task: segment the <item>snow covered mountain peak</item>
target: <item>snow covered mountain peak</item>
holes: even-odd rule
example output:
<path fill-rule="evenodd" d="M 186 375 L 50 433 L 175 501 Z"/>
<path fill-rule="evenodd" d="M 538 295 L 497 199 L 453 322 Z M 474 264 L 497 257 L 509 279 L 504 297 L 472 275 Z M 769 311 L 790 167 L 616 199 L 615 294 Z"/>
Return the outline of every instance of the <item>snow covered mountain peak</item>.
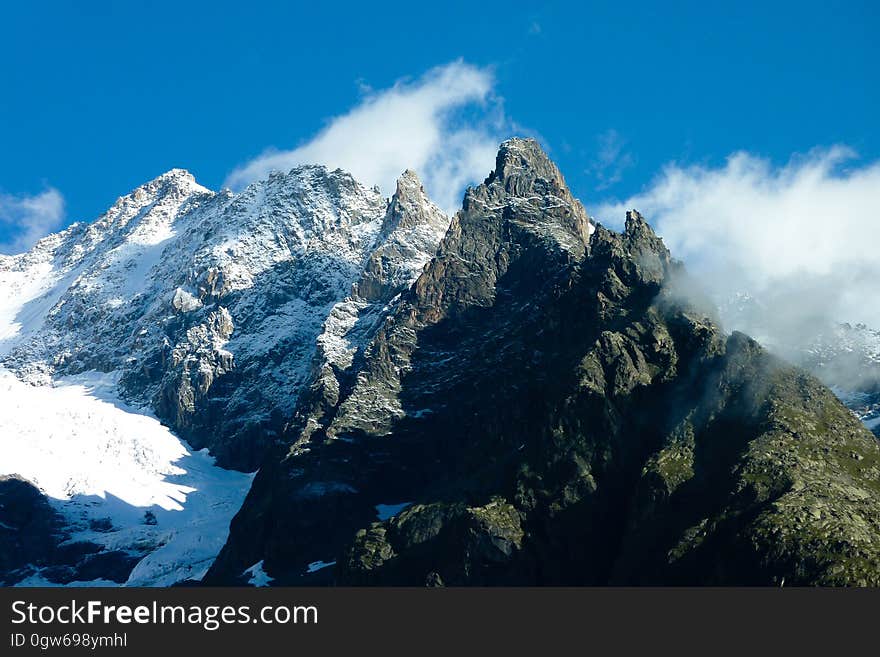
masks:
<path fill-rule="evenodd" d="M 129 193 L 118 198 L 110 209 L 95 222 L 94 226 L 104 226 L 124 224 L 136 217 L 150 205 L 163 202 L 168 205 L 178 202 L 193 195 L 200 194 L 212 196 L 214 192 L 198 184 L 192 174 L 183 169 L 171 169 L 148 182 L 136 188 Z"/>
<path fill-rule="evenodd" d="M 444 230 L 449 226 L 444 214 L 429 198 L 418 175 L 412 170 L 407 169 L 398 178 L 395 191 L 389 203 L 389 209 L 382 227 L 382 234 L 387 235 L 395 229 L 412 229 L 419 225 L 427 225 Z"/>
<path fill-rule="evenodd" d="M 256 213 L 262 223 L 281 220 L 280 228 L 292 231 L 296 240 L 325 236 L 327 232 L 353 231 L 352 238 L 356 240 L 363 236 L 364 231 L 377 230 L 378 224 L 372 227 L 366 226 L 361 230 L 356 227 L 373 222 L 385 211 L 386 202 L 378 191 L 367 188 L 342 169 L 330 170 L 321 165 L 300 165 L 286 173 L 274 172 L 265 180 L 252 183 L 233 200 L 233 207 L 240 211 L 238 216 L 243 216 L 247 208 L 257 206 Z M 291 223 L 283 218 L 281 214 L 288 211 Z"/>
<path fill-rule="evenodd" d="M 198 184 L 192 173 L 185 169 L 181 168 L 172 168 L 137 188 L 135 193 L 139 190 L 143 190 L 148 193 L 150 190 L 169 189 L 175 189 L 184 193 L 192 193 L 197 191 L 206 192 L 209 190 Z"/>
<path fill-rule="evenodd" d="M 411 169 L 405 169 L 398 178 L 396 182 L 396 188 L 395 195 L 397 196 L 414 194 L 418 192 L 424 193 L 422 182 L 417 173 Z"/>
<path fill-rule="evenodd" d="M 194 176 L 188 170 L 181 168 L 173 168 L 156 177 L 153 181 L 182 181 L 188 184 L 196 184 Z"/>
<path fill-rule="evenodd" d="M 188 171 L 174 168 L 122 197 L 92 224 L 79 224 L 42 241 L 35 250 L 16 259 L 0 261 L 0 281 L 4 284 L 6 328 L 0 330 L 0 364 L 30 383 L 49 383 L 56 377 L 96 371 L 117 374 L 120 394 L 130 403 L 147 406 L 197 448 L 210 447 L 222 465 L 251 470 L 257 466 L 263 449 L 280 429 L 312 371 L 325 321 L 338 304 L 357 297 L 356 305 L 382 301 L 376 312 L 413 281 L 435 250 L 448 225 L 448 218 L 429 200 L 414 172 L 404 173 L 390 202 L 343 171 L 305 164 L 254 183 L 240 193 L 213 192 L 199 185 Z"/>
<path fill-rule="evenodd" d="M 223 515 L 208 514 L 210 522 L 219 522 L 198 558 L 215 554 L 230 516 L 246 491 L 251 476 L 217 469 L 213 464 L 248 472 L 255 470 L 319 371 L 341 374 L 434 253 L 450 221 L 428 197 L 414 172 L 404 172 L 390 201 L 340 169 L 306 164 L 253 183 L 239 193 L 209 191 L 184 169 L 172 169 L 124 195 L 92 223 L 77 223 L 42 240 L 28 253 L 0 258 L 0 381 L 16 403 L 0 410 L 0 425 L 13 429 L 5 438 L 29 443 L 5 446 L 24 456 L 12 465 L 71 518 L 83 516 L 75 531 L 109 550 L 131 551 L 132 540 L 142 546 L 145 533 L 160 546 L 140 563 L 163 561 L 161 577 L 156 565 L 135 568 L 130 582 L 170 582 L 200 573 L 206 565 L 174 552 L 197 532 L 201 506 L 213 502 L 199 493 L 200 481 L 220 481 Z M 146 506 L 167 530 L 132 528 L 103 534 L 84 529 L 102 512 L 136 526 Z M 58 426 L 47 434 L 31 423 L 35 410 L 48 401 L 56 407 L 49 418 Z M 121 515 L 92 500 L 81 510 L 80 496 L 111 494 Z M 91 442 L 85 424 L 97 427 L 102 439 Z M 78 453 L 76 473 L 64 463 Z M 245 488 L 226 491 L 224 480 Z M 65 430 L 66 413 L 77 426 Z M 102 465 L 87 473 L 90 461 Z"/>

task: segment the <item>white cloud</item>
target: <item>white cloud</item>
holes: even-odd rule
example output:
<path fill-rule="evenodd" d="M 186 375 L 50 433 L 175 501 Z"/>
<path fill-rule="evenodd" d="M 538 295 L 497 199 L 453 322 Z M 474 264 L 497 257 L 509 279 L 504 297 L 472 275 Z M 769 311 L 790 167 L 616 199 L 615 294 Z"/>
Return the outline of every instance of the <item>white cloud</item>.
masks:
<path fill-rule="evenodd" d="M 609 129 L 597 137 L 598 148 L 593 162 L 587 170 L 596 180 L 595 189 L 600 191 L 608 188 L 619 182 L 622 178 L 624 171 L 632 166 L 635 161 L 631 153 L 625 150 L 626 142 L 616 130 Z"/>
<path fill-rule="evenodd" d="M 481 181 L 493 168 L 495 155 L 506 122 L 499 99 L 493 95 L 494 78 L 489 70 L 458 61 L 431 70 L 416 81 L 400 81 L 388 89 L 376 92 L 369 91 L 361 103 L 345 114 L 334 118 L 311 140 L 292 150 L 270 150 L 234 170 L 225 183 L 234 189 L 239 189 L 252 181 L 266 177 L 271 170 L 287 170 L 299 164 L 315 163 L 344 169 L 366 184 L 377 184 L 386 193 L 393 191 L 397 177 L 407 168 L 414 169 L 421 177 L 428 192 L 437 203 L 448 210 L 458 208 L 465 185 Z"/>
<path fill-rule="evenodd" d="M 32 196 L 19 196 L 0 194 L 0 252 L 9 253 L 18 253 L 28 250 L 42 237 L 60 227 L 64 217 L 64 198 L 57 189 L 49 188 L 42 193 Z"/>
<path fill-rule="evenodd" d="M 646 190 L 622 203 L 608 203 L 597 209 L 596 216 L 615 226 L 621 222 L 626 208 L 638 208 L 663 238 L 675 257 L 681 258 L 715 297 L 721 299 L 739 291 L 749 292 L 763 304 L 762 327 L 734 326 L 781 342 L 796 329 L 808 333 L 824 321 L 861 321 L 880 327 L 880 161 L 858 165 L 851 149 L 835 147 L 792 158 L 789 163 L 781 167 L 748 153 L 735 153 L 720 167 L 668 165 Z"/>

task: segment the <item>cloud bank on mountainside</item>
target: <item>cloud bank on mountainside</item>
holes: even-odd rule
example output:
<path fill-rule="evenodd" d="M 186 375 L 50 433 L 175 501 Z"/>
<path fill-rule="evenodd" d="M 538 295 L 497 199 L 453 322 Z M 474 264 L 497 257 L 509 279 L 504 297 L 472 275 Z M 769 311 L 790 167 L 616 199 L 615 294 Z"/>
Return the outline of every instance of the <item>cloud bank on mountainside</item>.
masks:
<path fill-rule="evenodd" d="M 822 324 L 847 321 L 880 326 L 880 253 L 876 237 L 880 228 L 880 162 L 858 163 L 854 151 L 839 146 L 794 157 L 785 165 L 775 166 L 765 159 L 743 152 L 731 155 L 721 167 L 668 165 L 642 192 L 621 202 L 607 203 L 597 208 L 596 215 L 611 225 L 620 221 L 626 208 L 638 208 L 655 227 L 674 255 L 689 265 L 715 299 L 723 302 L 740 293 L 747 293 L 762 312 L 731 315 L 725 318 L 729 329 L 741 329 L 776 343 L 813 335 Z M 762 326 L 753 324 L 758 317 Z"/>

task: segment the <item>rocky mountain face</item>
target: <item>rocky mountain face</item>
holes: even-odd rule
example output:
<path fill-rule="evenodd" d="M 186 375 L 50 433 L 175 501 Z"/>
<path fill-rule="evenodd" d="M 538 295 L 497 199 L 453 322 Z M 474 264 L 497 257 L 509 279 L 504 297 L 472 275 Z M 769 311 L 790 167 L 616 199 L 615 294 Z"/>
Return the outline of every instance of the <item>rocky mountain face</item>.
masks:
<path fill-rule="evenodd" d="M 829 328 L 815 336 L 810 343 L 791 356 L 792 360 L 812 372 L 837 393 L 848 407 L 852 410 L 880 437 L 880 332 L 863 324 L 844 323 Z"/>
<path fill-rule="evenodd" d="M 493 173 L 465 194 L 462 209 L 450 220 L 429 200 L 414 172 L 404 172 L 390 201 L 341 171 L 306 165 L 253 184 L 239 194 L 207 191 L 185 171 L 173 170 L 122 198 L 98 220 L 43 239 L 29 254 L 0 257 L 0 390 L 17 404 L 0 409 L 0 426 L 15 427 L 31 444 L 1 443 L 12 450 L 61 463 L 52 488 L 13 477 L 0 480 L 0 580 L 7 584 L 92 582 L 164 585 L 201 578 L 207 584 L 537 585 L 626 584 L 880 584 L 880 453 L 876 439 L 826 386 L 740 333 L 725 335 L 709 305 L 691 296 L 687 274 L 637 211 L 628 213 L 623 233 L 592 224 L 553 163 L 532 139 L 502 143 Z M 117 470 L 103 455 L 129 454 L 123 478 L 86 472 L 67 478 L 64 454 L 79 454 L 91 430 L 102 432 L 101 472 Z M 62 400 L 82 429 L 42 443 L 25 416 L 45 400 Z M 225 539 L 224 530 L 252 478 L 215 466 L 205 447 L 222 467 L 258 473 Z M 59 394 L 34 403 L 24 383 L 58 387 Z M 149 472 L 138 490 L 126 488 L 139 469 Z"/>
<path fill-rule="evenodd" d="M 45 518 L 42 532 L 23 553 L 13 536 L 25 525 L 9 521 L 10 534 L 0 533 L 0 554 L 19 555 L 0 564 L 0 583 L 62 583 L 88 581 L 162 585 L 200 576 L 224 542 L 230 518 L 244 497 L 251 477 L 213 466 L 253 472 L 284 429 L 300 395 L 329 402 L 363 337 L 388 314 L 434 252 L 450 221 L 427 197 L 414 172 L 404 172 L 390 201 L 338 170 L 307 165 L 254 184 L 239 194 L 214 193 L 196 184 L 191 174 L 175 169 L 121 198 L 93 224 L 77 224 L 40 242 L 28 253 L 0 258 L 0 444 L 8 455 L 0 474 L 18 475 L 7 484 L 23 517 Z M 157 416 L 174 434 L 152 420 Z M 144 523 L 146 510 L 156 522 Z"/>
<path fill-rule="evenodd" d="M 374 304 L 407 285 L 432 254 L 449 221 L 426 197 L 412 171 L 404 174 L 389 205 L 377 191 L 366 189 L 344 172 L 306 165 L 255 184 L 236 196 L 226 191 L 216 194 L 198 186 L 189 173 L 175 169 L 122 198 L 94 224 L 78 225 L 41 241 L 32 252 L 0 261 L 0 272 L 17 284 L 35 287 L 22 314 L 30 320 L 0 363 L 28 381 L 45 384 L 54 377 L 90 371 L 118 372 L 123 396 L 137 405 L 146 405 L 195 448 L 209 447 L 222 465 L 252 472 L 288 417 L 300 390 L 309 383 L 316 349 L 332 361 L 348 348 L 346 335 L 362 312 L 382 313 Z"/>
<path fill-rule="evenodd" d="M 206 583 L 244 583 L 257 566 L 277 584 L 467 585 L 486 584 L 880 584 L 880 450 L 874 437 L 818 379 L 772 356 L 744 334 L 724 335 L 709 310 L 682 295 L 687 275 L 638 212 L 629 212 L 623 234 L 592 226 L 556 168 L 533 140 L 511 140 L 500 147 L 495 170 L 481 186 L 469 190 L 434 258 L 384 318 L 359 333 L 358 347 L 326 383 L 320 377 L 298 404 L 279 441 L 270 450 Z"/>
<path fill-rule="evenodd" d="M 780 322 L 771 307 L 748 294 L 740 293 L 721 304 L 722 321 L 728 326 L 750 327 L 764 345 L 790 362 L 802 367 L 812 373 L 835 392 L 848 407 L 880 437 L 880 331 L 861 323 L 834 323 L 820 317 L 811 322 Z"/>

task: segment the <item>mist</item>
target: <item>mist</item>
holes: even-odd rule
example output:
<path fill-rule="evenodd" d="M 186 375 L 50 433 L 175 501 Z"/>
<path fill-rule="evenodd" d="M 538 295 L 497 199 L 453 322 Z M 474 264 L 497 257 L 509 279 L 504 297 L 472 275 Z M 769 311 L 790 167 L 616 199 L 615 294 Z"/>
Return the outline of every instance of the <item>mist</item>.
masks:
<path fill-rule="evenodd" d="M 622 224 L 626 209 L 636 208 L 644 215 L 677 258 L 681 259 L 718 306 L 725 330 L 743 330 L 782 354 L 801 349 L 844 322 L 880 328 L 880 162 L 860 162 L 852 150 L 840 146 L 796 156 L 781 167 L 745 151 L 731 155 L 721 167 L 668 165 L 642 192 L 626 200 L 603 203 L 594 212 L 599 220 L 614 227 Z"/>

